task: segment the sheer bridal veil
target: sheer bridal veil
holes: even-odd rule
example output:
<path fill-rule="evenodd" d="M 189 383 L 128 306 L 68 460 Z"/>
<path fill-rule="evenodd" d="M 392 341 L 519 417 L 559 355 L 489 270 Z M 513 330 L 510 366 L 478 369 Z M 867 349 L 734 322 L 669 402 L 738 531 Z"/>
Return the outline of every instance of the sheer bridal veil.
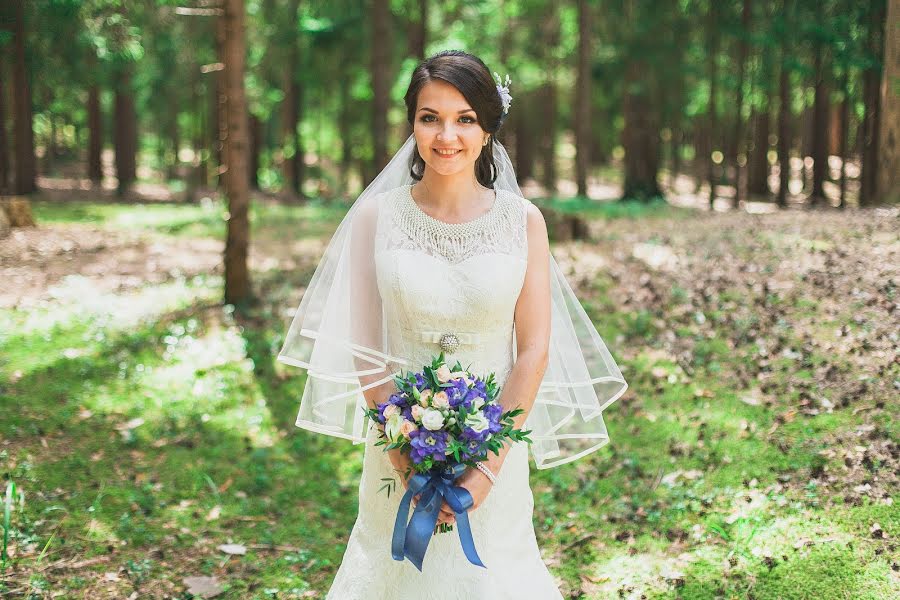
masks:
<path fill-rule="evenodd" d="M 393 356 L 388 346 L 387 325 L 376 283 L 373 244 L 379 201 L 388 190 L 415 183 L 410 170 L 416 142 L 412 134 L 382 171 L 364 190 L 341 221 L 311 279 L 295 312 L 278 360 L 308 370 L 296 425 L 305 429 L 351 440 L 356 444 L 366 442 L 363 390 L 390 383 L 394 376 L 408 370 L 419 371 L 423 365 L 413 364 L 405 356 Z M 551 254 L 550 261 L 551 331 L 549 364 L 524 428 L 531 430 L 532 452 L 538 468 L 545 469 L 571 462 L 596 450 L 610 441 L 601 412 L 624 393 L 628 386 L 610 353 Z M 494 138 L 492 145 L 497 177 L 493 187 L 522 196 L 510 158 L 502 145 Z"/>

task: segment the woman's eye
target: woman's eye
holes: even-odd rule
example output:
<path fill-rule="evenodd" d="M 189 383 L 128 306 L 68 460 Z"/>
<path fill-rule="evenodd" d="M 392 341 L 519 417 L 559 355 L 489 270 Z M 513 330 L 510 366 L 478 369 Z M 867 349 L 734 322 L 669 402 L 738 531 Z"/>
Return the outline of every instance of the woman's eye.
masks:
<path fill-rule="evenodd" d="M 421 118 L 421 122 L 431 122 L 431 119 L 435 119 L 434 115 L 426 115 Z M 464 116 L 460 119 L 466 119 L 465 123 L 473 123 L 478 122 L 473 118 L 468 116 Z"/>

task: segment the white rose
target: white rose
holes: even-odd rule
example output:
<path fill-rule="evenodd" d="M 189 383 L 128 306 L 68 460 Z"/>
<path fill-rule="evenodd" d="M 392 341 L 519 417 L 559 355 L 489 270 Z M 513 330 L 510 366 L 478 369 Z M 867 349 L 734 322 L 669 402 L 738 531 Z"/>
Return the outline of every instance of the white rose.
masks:
<path fill-rule="evenodd" d="M 467 374 L 463 371 L 455 371 L 451 373 L 451 378 L 454 379 L 458 379 L 465 378 Z"/>
<path fill-rule="evenodd" d="M 442 391 L 436 393 L 433 397 L 432 404 L 435 408 L 449 408 L 450 404 L 448 396 L 446 392 Z"/>
<path fill-rule="evenodd" d="M 400 408 L 396 405 L 392 404 L 384 408 L 383 415 L 386 420 L 400 413 Z"/>
<path fill-rule="evenodd" d="M 444 424 L 444 416 L 440 411 L 433 409 L 426 409 L 422 417 L 422 425 L 427 429 L 432 431 L 441 429 Z"/>
<path fill-rule="evenodd" d="M 391 416 L 387 421 L 385 425 L 385 432 L 389 440 L 392 442 L 398 441 L 398 438 L 401 437 L 401 426 L 405 420 L 401 414 L 398 413 Z"/>
<path fill-rule="evenodd" d="M 451 370 L 445 365 L 443 365 L 434 372 L 439 382 L 444 383 L 450 380 L 451 376 Z"/>
<path fill-rule="evenodd" d="M 477 433 L 481 433 L 489 428 L 489 422 L 483 413 L 477 413 L 471 414 L 466 417 L 464 424 L 472 429 Z"/>
<path fill-rule="evenodd" d="M 475 399 L 472 403 L 473 408 L 477 409 L 481 409 L 484 405 L 485 403 L 484 399 L 483 399 L 479 397 Z"/>
<path fill-rule="evenodd" d="M 411 408 L 411 413 L 415 421 L 420 422 L 423 414 L 425 410 L 422 406 L 418 405 L 413 405 Z"/>

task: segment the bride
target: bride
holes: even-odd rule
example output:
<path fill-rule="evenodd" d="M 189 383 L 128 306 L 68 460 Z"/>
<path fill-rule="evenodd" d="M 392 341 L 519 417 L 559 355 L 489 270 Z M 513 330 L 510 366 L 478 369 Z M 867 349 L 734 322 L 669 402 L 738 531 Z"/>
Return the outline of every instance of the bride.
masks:
<path fill-rule="evenodd" d="M 628 385 L 549 251 L 547 228 L 539 209 L 521 195 L 509 157 L 495 137 L 510 109 L 509 80 L 496 82 L 481 59 L 461 51 L 441 51 L 415 68 L 405 98 L 408 120 L 414 131 L 380 174 L 356 200 L 335 233 L 304 294 L 278 359 L 308 370 L 297 423 L 299 427 L 365 444 L 357 518 L 327 599 L 484 599 L 551 600 L 563 598 L 541 556 L 532 521 L 534 501 L 529 482 L 529 447 L 538 469 L 555 467 L 588 455 L 610 441 L 600 412 L 623 393 Z M 391 553 L 392 530 L 407 480 L 408 456 L 378 445 L 384 427 L 365 418 L 364 407 L 374 408 L 396 390 L 394 376 L 420 370 L 440 353 L 477 375 L 495 374 L 504 411 L 521 408 L 515 427 L 529 430 L 532 441 L 505 445 L 498 456 L 489 452 L 485 470 L 469 469 L 454 483 L 470 492 L 474 502 L 468 513 L 473 540 L 484 567 L 468 562 L 455 530 L 432 536 L 420 571 L 408 560 L 394 560 Z M 438 523 L 455 523 L 454 513 L 444 502 Z"/>

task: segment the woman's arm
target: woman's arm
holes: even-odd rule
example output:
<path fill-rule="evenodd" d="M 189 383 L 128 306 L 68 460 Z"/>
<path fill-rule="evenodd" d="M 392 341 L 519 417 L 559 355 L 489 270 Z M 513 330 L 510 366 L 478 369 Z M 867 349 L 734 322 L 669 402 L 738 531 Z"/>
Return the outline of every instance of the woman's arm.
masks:
<path fill-rule="evenodd" d="M 535 205 L 529 203 L 527 217 L 528 259 L 524 283 L 516 305 L 515 322 L 517 357 L 514 364 L 501 390 L 499 401 L 505 412 L 520 407 L 525 411 L 514 418 L 515 428 L 522 428 L 531 410 L 548 363 L 551 319 L 550 278 L 550 255 L 548 235 L 545 221 L 541 212 Z M 495 474 L 499 472 L 510 446 L 505 443 L 498 456 L 489 451 L 487 465 Z"/>

